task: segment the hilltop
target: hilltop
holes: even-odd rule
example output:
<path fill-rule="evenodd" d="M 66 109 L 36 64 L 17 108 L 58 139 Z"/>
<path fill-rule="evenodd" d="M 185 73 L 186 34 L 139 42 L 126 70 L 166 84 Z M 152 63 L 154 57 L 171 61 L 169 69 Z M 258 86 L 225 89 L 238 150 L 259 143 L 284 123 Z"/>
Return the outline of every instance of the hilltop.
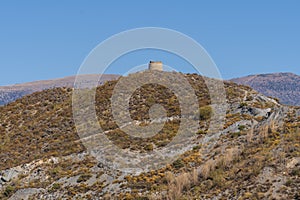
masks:
<path fill-rule="evenodd" d="M 272 73 L 268 74 L 263 74 L 251 75 L 244 77 L 237 78 L 231 79 L 232 82 L 249 86 L 261 93 L 267 96 L 271 96 L 279 99 L 281 103 L 289 105 L 296 105 L 300 106 L 300 76 L 292 73 Z"/>
<path fill-rule="evenodd" d="M 28 95 L 0 108 L 0 131 L 1 135 L 0 152 L 0 199 L 12 198 L 47 199 L 230 199 L 299 199 L 300 175 L 300 108 L 281 105 L 275 99 L 267 97 L 248 87 L 225 81 L 224 85 L 228 104 L 224 127 L 209 133 L 209 123 L 212 119 L 214 110 L 205 81 L 220 81 L 210 79 L 194 74 L 183 74 L 194 90 L 199 102 L 199 118 L 189 119 L 198 122 L 199 127 L 192 127 L 195 131 L 191 138 L 191 149 L 185 152 L 175 161 L 159 169 L 139 174 L 124 174 L 120 171 L 116 171 L 95 159 L 90 155 L 77 134 L 72 114 L 72 95 L 74 90 L 70 88 L 58 88 L 50 89 Z M 127 136 L 116 123 L 113 117 L 110 100 L 118 81 L 107 81 L 96 89 L 96 112 L 99 122 L 105 134 L 114 144 L 127 151 L 150 152 L 164 147 L 171 141 L 177 131 L 180 121 L 190 116 L 181 114 L 178 100 L 170 90 L 157 84 L 149 84 L 137 89 L 130 100 L 130 116 L 141 126 L 149 125 L 149 108 L 156 103 L 162 104 L 167 111 L 168 120 L 154 120 L 158 124 L 165 123 L 163 129 L 156 135 L 150 138 L 136 138 Z M 172 81 L 175 72 L 153 72 L 164 73 L 167 80 Z"/>

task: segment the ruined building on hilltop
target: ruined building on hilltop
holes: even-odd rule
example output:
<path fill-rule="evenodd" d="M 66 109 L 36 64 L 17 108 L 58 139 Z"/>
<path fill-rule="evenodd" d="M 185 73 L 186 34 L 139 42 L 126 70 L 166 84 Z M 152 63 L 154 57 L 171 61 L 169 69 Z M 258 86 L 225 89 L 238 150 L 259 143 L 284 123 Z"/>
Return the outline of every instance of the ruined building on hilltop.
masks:
<path fill-rule="evenodd" d="M 163 63 L 160 61 L 150 61 L 148 68 L 148 70 L 152 70 L 163 71 Z"/>

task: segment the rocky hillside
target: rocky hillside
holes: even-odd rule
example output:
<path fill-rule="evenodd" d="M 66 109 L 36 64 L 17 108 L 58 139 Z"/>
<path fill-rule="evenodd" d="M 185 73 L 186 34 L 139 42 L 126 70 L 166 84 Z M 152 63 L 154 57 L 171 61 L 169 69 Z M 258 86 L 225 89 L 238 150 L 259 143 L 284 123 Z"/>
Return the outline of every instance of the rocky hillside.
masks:
<path fill-rule="evenodd" d="M 17 99 L 29 94 L 31 94 L 34 92 L 41 91 L 47 89 L 61 87 L 73 87 L 75 78 L 77 78 L 74 76 L 69 76 L 71 77 L 67 77 L 59 79 L 40 81 L 31 82 L 27 83 L 19 84 L 8 86 L 0 86 L 0 105 L 4 105 L 11 102 L 15 101 Z M 120 76 L 116 75 L 114 75 L 106 74 L 102 76 L 100 82 L 99 80 L 99 85 L 100 85 L 106 81 L 110 80 L 114 80 L 118 78 Z M 94 75 L 83 75 L 87 77 L 86 79 L 87 81 L 89 76 L 96 76 Z"/>
<path fill-rule="evenodd" d="M 259 92 L 267 96 L 271 96 L 279 99 L 281 103 L 289 105 L 296 105 L 300 106 L 300 76 L 290 73 L 274 73 L 270 74 L 264 74 L 252 75 L 244 77 L 232 79 L 233 82 L 249 86 L 253 88 Z"/>
<path fill-rule="evenodd" d="M 72 114 L 72 96 L 73 90 L 69 88 L 57 88 L 31 94 L 0 108 L 0 199 L 187 199 L 300 199 L 300 108 L 284 106 L 273 99 L 260 94 L 248 87 L 229 82 L 224 82 L 228 105 L 224 127 L 213 132 L 208 131 L 209 124 L 214 114 L 214 109 L 203 77 L 196 74 L 186 74 L 185 77 L 193 88 L 198 99 L 199 107 L 199 117 L 190 119 L 188 115 L 183 115 L 180 110 L 177 97 L 167 88 L 154 84 L 145 85 L 137 90 L 130 99 L 130 114 L 137 124 L 144 126 L 154 123 L 165 124 L 159 133 L 149 138 L 137 138 L 126 135 L 114 120 L 110 100 L 118 81 L 109 81 L 97 88 L 96 99 L 96 113 L 104 134 L 116 145 L 128 151 L 145 152 L 151 152 L 166 146 L 176 134 L 180 121 L 186 119 L 193 120 L 199 124 L 191 138 L 191 148 L 185 152 L 175 161 L 157 169 L 137 174 L 126 174 L 100 162 L 90 155 L 77 134 Z M 159 120 L 149 121 L 149 109 L 156 103 L 161 104 L 166 110 L 167 120 Z M 166 74 L 166 78 L 171 81 L 175 72 L 154 72 Z M 96 132 L 92 140 L 98 136 Z M 83 140 L 89 140 L 88 136 Z"/>

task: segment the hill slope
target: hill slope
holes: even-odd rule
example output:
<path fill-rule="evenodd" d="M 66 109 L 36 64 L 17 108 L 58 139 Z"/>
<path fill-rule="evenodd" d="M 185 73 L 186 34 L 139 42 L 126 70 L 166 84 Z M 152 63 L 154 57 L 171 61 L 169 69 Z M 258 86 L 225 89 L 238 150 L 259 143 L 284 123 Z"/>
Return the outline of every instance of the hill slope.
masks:
<path fill-rule="evenodd" d="M 300 76 L 290 73 L 273 73 L 271 74 L 264 74 L 252 75 L 244 77 L 232 79 L 230 80 L 236 83 L 246 85 L 251 87 L 261 93 L 267 96 L 277 97 L 282 103 L 290 105 L 300 105 Z"/>
<path fill-rule="evenodd" d="M 68 87 L 72 88 L 73 87 L 76 76 L 69 76 L 71 77 L 67 77 L 58 79 L 39 81 L 32 82 L 7 86 L 0 86 L 0 105 L 3 105 L 11 102 L 26 95 L 30 94 L 34 92 L 41 91 L 46 89 L 62 87 Z M 114 80 L 118 78 L 120 76 L 109 74 L 104 74 L 106 75 L 102 75 L 100 82 L 99 80 L 99 85 L 100 85 L 106 81 L 110 80 Z M 94 75 L 82 75 L 85 76 L 88 81 L 88 76 L 96 76 Z"/>
<path fill-rule="evenodd" d="M 226 122 L 223 128 L 215 132 L 207 132 L 212 113 L 210 99 L 203 77 L 195 74 L 184 75 L 194 89 L 199 102 L 200 112 L 200 117 L 191 119 L 200 124 L 192 138 L 193 148 L 183 154 L 174 162 L 156 170 L 139 174 L 126 174 L 111 169 L 88 154 L 76 132 L 72 112 L 72 89 L 64 88 L 51 89 L 29 95 L 0 108 L 0 178 L 0 199 L 17 199 L 29 197 L 33 199 L 223 199 L 296 199 L 300 197 L 299 191 L 300 183 L 300 110 L 295 107 L 287 107 L 279 104 L 274 100 L 258 93 L 247 86 L 240 86 L 231 82 L 224 82 L 229 105 L 226 116 Z M 144 125 L 148 123 L 149 117 L 149 108 L 157 102 L 166 108 L 169 120 L 163 122 L 158 120 L 154 123 L 165 123 L 163 129 L 156 135 L 150 138 L 130 138 L 121 130 L 113 119 L 110 101 L 116 81 L 110 81 L 97 88 L 96 101 L 96 110 L 99 122 L 107 137 L 116 145 L 123 149 L 130 151 L 150 152 L 163 147 L 168 144 L 176 132 L 179 124 L 178 119 L 189 118 L 181 115 L 178 102 L 174 94 L 167 89 L 158 85 L 145 85 L 134 93 L 130 101 L 130 109 L 131 117 Z M 167 74 L 167 79 L 173 80 L 173 73 L 163 72 Z"/>

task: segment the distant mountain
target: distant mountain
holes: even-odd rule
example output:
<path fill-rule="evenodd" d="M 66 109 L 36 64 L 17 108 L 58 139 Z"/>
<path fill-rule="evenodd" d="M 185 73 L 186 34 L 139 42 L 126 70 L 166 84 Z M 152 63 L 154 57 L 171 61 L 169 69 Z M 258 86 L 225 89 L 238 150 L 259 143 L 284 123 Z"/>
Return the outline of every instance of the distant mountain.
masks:
<path fill-rule="evenodd" d="M 269 96 L 275 97 L 279 99 L 281 103 L 291 105 L 296 105 L 300 106 L 300 76 L 292 73 L 272 73 L 270 74 L 264 74 L 252 75 L 244 77 L 232 79 L 230 80 L 236 83 L 246 85 L 251 87 L 264 95 Z"/>
<path fill-rule="evenodd" d="M 9 86 L 0 86 L 0 105 L 4 105 L 22 97 L 29 94 L 47 89 L 62 87 L 66 87 L 70 88 L 73 87 L 76 76 L 68 76 L 70 77 L 58 78 L 60 79 L 46 80 L 38 81 L 20 84 L 17 84 Z M 118 79 L 119 75 L 109 74 L 104 74 L 99 81 L 99 85 L 103 84 L 105 81 Z M 81 79 L 86 81 L 87 80 L 91 79 L 98 75 L 80 75 Z"/>

